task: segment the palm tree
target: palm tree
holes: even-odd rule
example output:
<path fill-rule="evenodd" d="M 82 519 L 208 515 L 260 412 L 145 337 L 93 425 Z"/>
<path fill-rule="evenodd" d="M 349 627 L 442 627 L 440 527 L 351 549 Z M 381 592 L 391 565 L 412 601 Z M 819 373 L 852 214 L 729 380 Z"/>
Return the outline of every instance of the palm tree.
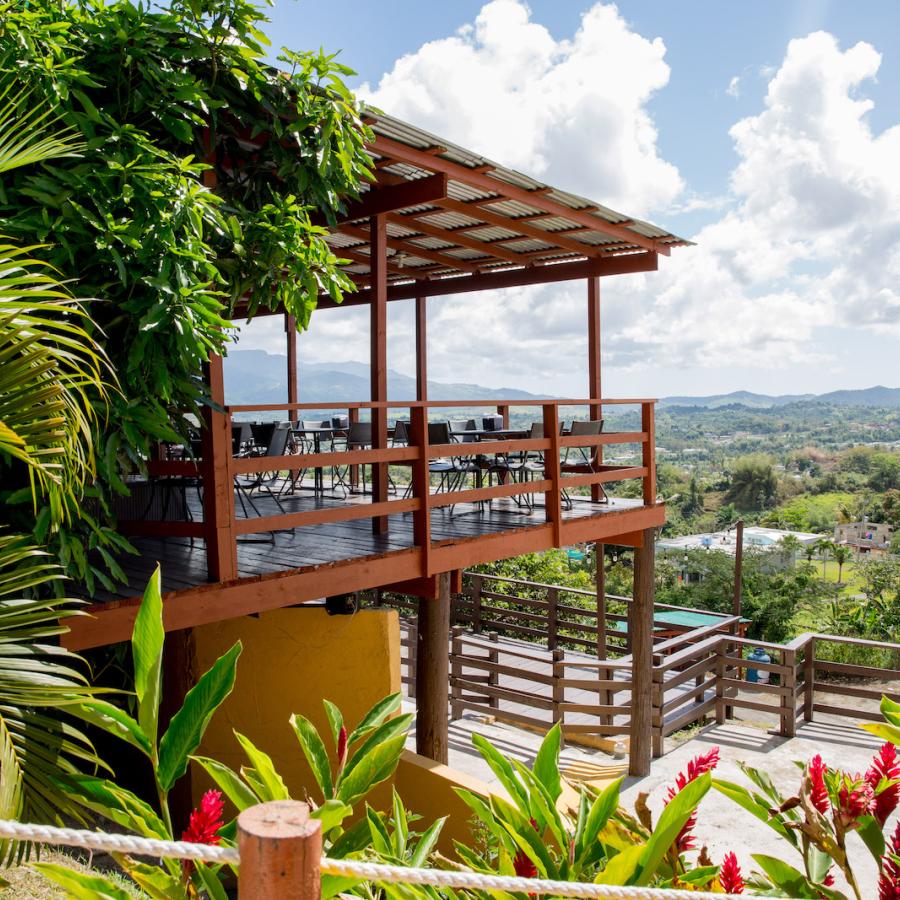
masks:
<path fill-rule="evenodd" d="M 814 545 L 822 560 L 823 568 L 823 579 L 826 574 L 826 567 L 828 555 L 835 549 L 835 545 L 833 541 L 827 538 L 823 538 L 818 541 Z"/>
<path fill-rule="evenodd" d="M 14 246 L 0 238 L 0 475 L 6 485 L 17 480 L 31 493 L 36 516 L 49 513 L 48 528 L 61 522 L 76 505 L 94 467 L 92 432 L 97 407 L 106 397 L 106 359 L 88 332 L 91 324 L 83 305 L 75 300 L 53 270 L 32 256 L 40 248 Z M 0 818 L 62 823 L 63 818 L 82 818 L 54 781 L 86 765 L 92 768 L 102 764 L 74 717 L 91 718 L 87 706 L 97 694 L 88 684 L 80 658 L 58 646 L 58 636 L 67 630 L 63 620 L 78 613 L 70 601 L 46 597 L 48 585 L 63 578 L 62 570 L 48 561 L 47 554 L 23 536 L 0 531 Z M 14 99 L 14 81 L 0 72 L 0 176 L 13 169 L 77 152 L 79 146 L 68 131 L 47 137 L 43 132 L 53 113 L 27 108 L 27 96 Z M 17 847 L 0 843 L 0 858 L 17 854 Z"/>
<path fill-rule="evenodd" d="M 838 576 L 837 583 L 841 585 L 842 579 L 842 571 L 843 565 L 847 563 L 850 559 L 852 554 L 850 548 L 844 545 L 833 545 L 832 554 L 838 566 Z"/>

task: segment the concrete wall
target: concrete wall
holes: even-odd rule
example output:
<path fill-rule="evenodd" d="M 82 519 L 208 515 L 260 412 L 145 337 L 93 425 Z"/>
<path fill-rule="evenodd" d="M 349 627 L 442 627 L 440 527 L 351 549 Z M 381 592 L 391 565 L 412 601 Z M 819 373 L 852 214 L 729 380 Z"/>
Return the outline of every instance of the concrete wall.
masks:
<path fill-rule="evenodd" d="M 270 755 L 294 797 L 301 800 L 308 789 L 315 796 L 314 781 L 288 719 L 297 712 L 312 720 L 330 747 L 330 732 L 321 701 L 325 697 L 340 707 L 349 726 L 354 726 L 375 702 L 400 689 L 400 632 L 397 612 L 388 609 L 364 610 L 348 616 L 329 616 L 322 607 L 307 606 L 273 611 L 194 628 L 197 673 L 201 673 L 239 639 L 243 644 L 234 691 L 214 716 L 206 732 L 199 755 L 212 757 L 237 771 L 246 761 L 232 731 L 239 731 Z M 195 774 L 195 795 L 211 786 L 203 773 Z"/>

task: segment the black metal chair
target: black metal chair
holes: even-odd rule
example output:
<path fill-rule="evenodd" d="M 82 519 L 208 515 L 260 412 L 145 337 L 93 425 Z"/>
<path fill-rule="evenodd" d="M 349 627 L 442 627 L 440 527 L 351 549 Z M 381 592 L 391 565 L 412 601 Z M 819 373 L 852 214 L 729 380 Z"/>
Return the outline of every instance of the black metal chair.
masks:
<path fill-rule="evenodd" d="M 597 446 L 593 445 L 567 447 L 563 456 L 560 467 L 561 473 L 595 473 L 600 471 L 595 464 Z M 570 436 L 597 436 L 602 433 L 603 425 L 603 419 L 587 421 L 573 421 L 569 432 Z M 561 495 L 563 503 L 567 509 L 571 509 L 573 505 L 571 497 L 563 488 Z M 609 498 L 602 485 L 598 486 L 603 498 L 597 502 L 608 503 Z"/>

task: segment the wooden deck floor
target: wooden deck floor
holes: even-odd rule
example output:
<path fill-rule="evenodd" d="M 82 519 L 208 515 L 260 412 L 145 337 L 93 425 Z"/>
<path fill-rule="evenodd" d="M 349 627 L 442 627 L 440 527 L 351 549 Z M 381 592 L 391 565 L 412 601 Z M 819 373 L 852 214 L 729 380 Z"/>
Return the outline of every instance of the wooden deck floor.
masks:
<path fill-rule="evenodd" d="M 381 557 L 413 548 L 413 516 L 407 514 L 389 516 L 388 534 L 374 536 L 369 518 L 293 529 L 272 534 L 251 535 L 237 539 L 238 577 L 243 578 L 373 557 Z M 119 561 L 129 581 L 114 592 L 98 591 L 92 599 L 100 602 L 140 594 L 157 563 L 161 563 L 164 591 L 179 591 L 207 583 L 206 553 L 203 539 L 133 537 L 131 541 L 138 553 L 120 557 Z M 431 510 L 432 546 L 440 546 L 483 536 L 544 525 L 545 509 L 539 505 L 529 513 L 504 497 L 480 508 L 469 504 Z M 593 504 L 587 499 L 575 497 L 572 509 L 564 511 L 564 521 L 604 516 L 642 507 L 641 500 L 613 499 L 607 504 Z M 311 491 L 303 490 L 279 498 L 286 512 L 326 508 L 352 503 L 368 503 L 371 498 L 356 496 L 340 499 L 313 497 Z M 261 515 L 273 515 L 280 512 L 273 500 L 264 494 L 252 497 Z M 202 515 L 196 494 L 188 497 L 194 518 L 200 519 Z M 238 503 L 238 516 L 243 513 Z"/>

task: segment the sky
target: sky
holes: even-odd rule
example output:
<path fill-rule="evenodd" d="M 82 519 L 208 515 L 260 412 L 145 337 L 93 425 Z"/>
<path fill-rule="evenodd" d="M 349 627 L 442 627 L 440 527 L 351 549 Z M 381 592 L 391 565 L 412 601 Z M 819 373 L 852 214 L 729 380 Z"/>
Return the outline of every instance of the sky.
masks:
<path fill-rule="evenodd" d="M 834 0 L 760 0 L 752 5 L 699 0 L 688 3 L 493 0 L 426 3 L 407 0 L 332 0 L 328 4 L 278 0 L 269 12 L 273 62 L 279 46 L 327 49 L 358 72 L 348 84 L 373 105 L 492 159 L 621 211 L 658 224 L 697 243 L 661 258 L 658 273 L 609 277 L 602 281 L 602 367 L 604 396 L 658 396 L 748 391 L 795 394 L 900 382 L 900 2 Z M 581 281 L 429 299 L 429 378 L 573 397 L 587 394 L 586 287 Z M 300 356 L 311 362 L 369 359 L 366 310 L 349 308 L 317 312 L 300 340 Z M 414 363 L 412 302 L 389 303 L 389 366 L 411 375 Z M 240 345 L 284 352 L 281 324 L 259 320 L 243 330 Z"/>

